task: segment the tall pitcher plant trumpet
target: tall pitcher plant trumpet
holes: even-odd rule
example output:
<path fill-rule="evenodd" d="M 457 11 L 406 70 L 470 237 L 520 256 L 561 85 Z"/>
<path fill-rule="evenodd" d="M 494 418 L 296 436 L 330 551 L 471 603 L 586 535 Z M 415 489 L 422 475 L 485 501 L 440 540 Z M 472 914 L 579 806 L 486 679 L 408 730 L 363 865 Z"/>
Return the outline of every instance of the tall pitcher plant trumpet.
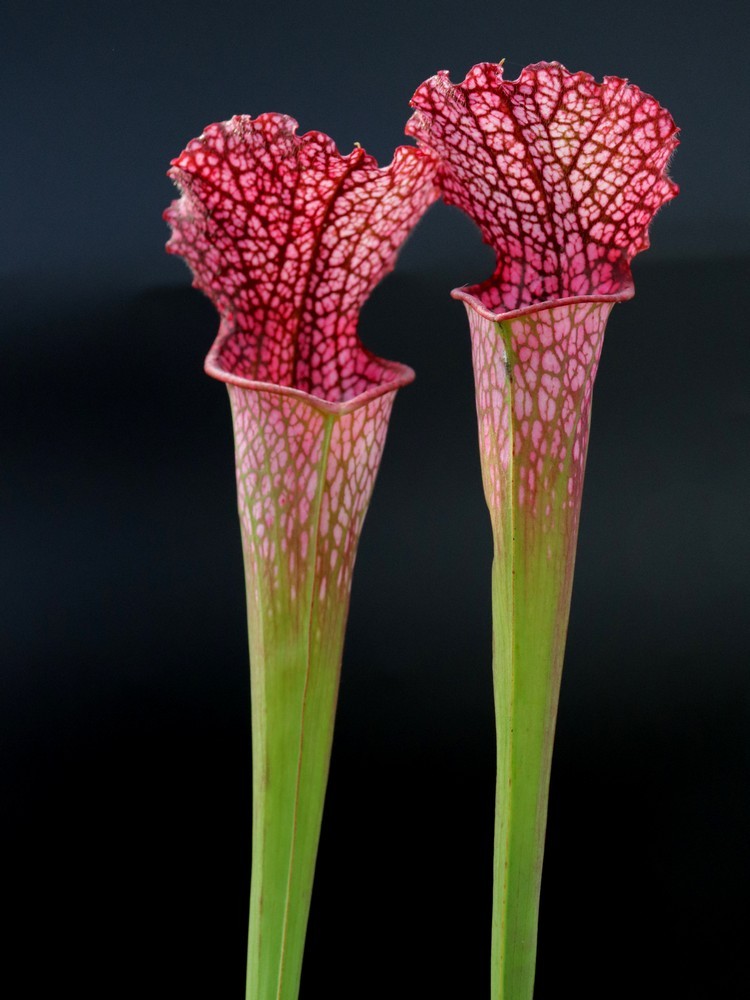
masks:
<path fill-rule="evenodd" d="M 435 158 L 413 147 L 399 147 L 390 166 L 381 169 L 361 147 L 342 157 L 330 138 L 316 131 L 297 137 L 297 122 L 281 114 L 267 114 L 210 125 L 174 162 L 170 174 L 183 194 L 165 213 L 174 233 L 167 249 L 186 258 L 198 287 L 214 301 L 222 319 L 219 334 L 206 360 L 206 372 L 227 384 L 233 416 L 239 513 L 245 566 L 251 677 L 253 784 L 252 868 L 246 997 L 250 1000 L 293 1000 L 297 997 L 332 740 L 338 684 L 353 567 L 362 524 L 374 484 L 396 391 L 414 378 L 411 368 L 377 358 L 363 347 L 356 336 L 359 311 L 375 284 L 391 269 L 400 245 L 438 193 Z"/>
<path fill-rule="evenodd" d="M 493 529 L 493 667 L 497 737 L 497 766 L 491 993 L 493 1000 L 532 1000 L 534 981 L 539 901 L 552 750 L 567 626 L 589 430 L 592 392 L 607 319 L 614 304 L 633 296 L 630 260 L 649 245 L 648 226 L 655 212 L 678 193 L 665 170 L 677 142 L 673 119 L 655 100 L 620 78 L 608 77 L 600 84 L 586 73 L 571 73 L 555 62 L 528 66 L 515 81 L 504 81 L 502 64 L 478 64 L 458 86 L 443 72 L 425 82 L 415 93 L 407 133 L 440 159 L 443 199 L 468 213 L 498 257 L 494 274 L 481 284 L 452 292 L 466 306 L 471 334 L 483 483 Z"/>

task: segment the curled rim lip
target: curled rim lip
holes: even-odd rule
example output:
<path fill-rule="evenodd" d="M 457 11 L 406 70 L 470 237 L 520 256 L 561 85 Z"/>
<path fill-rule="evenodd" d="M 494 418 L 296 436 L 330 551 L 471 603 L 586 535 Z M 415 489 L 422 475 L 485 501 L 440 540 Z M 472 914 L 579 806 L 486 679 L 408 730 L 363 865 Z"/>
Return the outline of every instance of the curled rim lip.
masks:
<path fill-rule="evenodd" d="M 204 371 L 210 376 L 218 380 L 240 388 L 291 397 L 302 400 L 323 413 L 341 415 L 353 412 L 372 400 L 409 384 L 415 379 L 415 373 L 409 366 L 379 358 L 368 352 L 386 372 L 393 373 L 393 378 L 376 383 L 351 398 L 337 402 L 328 400 L 321 396 L 290 386 L 284 386 L 277 383 L 250 379 L 236 374 L 223 366 L 220 357 L 222 349 L 234 332 L 226 322 L 222 321 L 219 334 L 205 360 Z"/>
<path fill-rule="evenodd" d="M 453 289 L 451 293 L 452 298 L 462 301 L 483 317 L 494 322 L 499 322 L 562 306 L 574 305 L 580 303 L 611 302 L 615 303 L 632 299 L 635 293 L 635 289 L 632 277 L 628 276 L 619 291 L 611 293 L 590 294 L 540 300 L 523 307 L 512 310 L 495 312 L 487 308 L 472 291 L 478 286 L 464 286 Z"/>

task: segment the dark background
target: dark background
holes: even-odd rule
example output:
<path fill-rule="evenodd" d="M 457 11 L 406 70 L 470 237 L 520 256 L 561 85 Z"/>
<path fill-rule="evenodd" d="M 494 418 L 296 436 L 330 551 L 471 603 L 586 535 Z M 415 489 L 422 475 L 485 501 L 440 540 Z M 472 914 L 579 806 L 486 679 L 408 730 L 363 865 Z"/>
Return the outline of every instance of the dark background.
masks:
<path fill-rule="evenodd" d="M 402 137 L 409 96 L 424 78 L 445 67 L 458 82 L 473 63 L 505 57 L 508 77 L 538 59 L 558 59 L 571 68 L 627 76 L 666 105 L 684 131 L 672 171 L 683 190 L 652 227 L 653 248 L 635 263 L 637 298 L 612 313 L 599 375 L 554 767 L 541 917 L 537 997 L 735 997 L 745 992 L 750 684 L 747 676 L 749 343 L 745 299 L 749 260 L 747 4 L 636 1 L 610 8 L 600 3 L 197 4 L 169 2 L 11 4 L 2 15 L 3 172 L 2 325 L 0 380 L 2 739 L 2 900 L 13 931 L 2 938 L 2 980 L 17 966 L 24 977 L 6 995 L 31 998 L 69 988 L 78 997 L 241 997 L 243 988 L 250 831 L 249 711 L 242 565 L 235 509 L 230 419 L 225 390 L 201 372 L 218 320 L 179 260 L 164 255 L 167 162 L 210 121 L 275 109 L 331 134 L 345 152 L 356 139 L 385 163 Z M 479 997 L 488 995 L 494 752 L 490 665 L 490 530 L 481 492 L 466 319 L 448 290 L 488 274 L 492 259 L 467 220 L 438 204 L 414 233 L 395 273 L 378 288 L 362 314 L 361 339 L 376 352 L 414 365 L 419 380 L 400 394 L 358 558 L 302 998 Z"/>

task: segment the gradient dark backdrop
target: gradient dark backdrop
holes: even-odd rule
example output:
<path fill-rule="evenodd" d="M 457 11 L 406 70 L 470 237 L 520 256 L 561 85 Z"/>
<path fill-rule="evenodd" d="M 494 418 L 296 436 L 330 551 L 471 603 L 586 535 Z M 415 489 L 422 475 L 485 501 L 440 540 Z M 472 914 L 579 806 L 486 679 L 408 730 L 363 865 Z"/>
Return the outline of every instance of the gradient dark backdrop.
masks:
<path fill-rule="evenodd" d="M 509 77 L 536 59 L 558 59 L 571 68 L 627 76 L 670 108 L 684 133 L 672 170 L 683 192 L 655 221 L 652 248 L 635 266 L 637 297 L 611 316 L 598 383 L 554 769 L 542 906 L 537 997 L 739 997 L 746 987 L 748 767 L 748 342 L 745 300 L 749 260 L 747 6 L 737 0 L 708 6 L 640 0 L 610 8 L 600 3 L 196 4 L 170 2 L 10 4 L 2 15 L 3 179 L 1 458 L 3 908 L 14 930 L 3 938 L 3 980 L 17 964 L 25 984 L 8 996 L 37 996 L 64 986 L 80 997 L 242 997 L 250 828 L 249 711 L 242 566 L 235 510 L 231 429 L 225 389 L 201 373 L 218 321 L 179 261 L 164 254 L 167 162 L 210 121 L 275 109 L 331 134 L 345 151 L 358 139 L 384 163 L 401 140 L 409 96 L 422 79 L 443 67 L 458 81 L 475 61 L 505 58 Z M 303 982 L 303 998 L 475 997 L 487 996 L 494 754 L 490 667 L 490 532 L 480 484 L 466 319 L 448 290 L 488 274 L 492 259 L 465 218 L 436 205 L 362 315 L 361 336 L 369 348 L 415 366 L 419 380 L 400 395 L 360 550 L 346 647 L 337 731 Z"/>

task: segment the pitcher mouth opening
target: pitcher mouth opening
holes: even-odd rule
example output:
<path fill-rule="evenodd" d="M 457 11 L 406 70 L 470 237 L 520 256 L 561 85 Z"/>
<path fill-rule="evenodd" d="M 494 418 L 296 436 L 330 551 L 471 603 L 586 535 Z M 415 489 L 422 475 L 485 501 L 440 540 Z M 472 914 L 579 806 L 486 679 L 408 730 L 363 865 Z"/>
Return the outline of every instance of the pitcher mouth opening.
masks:
<path fill-rule="evenodd" d="M 452 290 L 451 297 L 461 301 L 479 315 L 493 322 L 500 322 L 514 318 L 581 303 L 609 302 L 616 303 L 629 300 L 634 296 L 635 290 L 632 278 L 629 274 L 627 279 L 618 290 L 610 292 L 598 292 L 558 297 L 540 298 L 520 307 L 512 309 L 493 309 L 486 305 L 482 298 L 483 285 L 463 286 Z"/>
<path fill-rule="evenodd" d="M 238 331 L 225 319 L 221 324 L 219 333 L 205 360 L 204 369 L 208 375 L 229 385 L 248 390 L 288 396 L 304 400 L 311 406 L 323 412 L 340 415 L 354 411 L 373 399 L 397 390 L 413 381 L 416 375 L 409 366 L 377 357 L 360 345 L 352 359 L 353 369 L 343 385 L 338 379 L 327 388 L 323 384 L 312 386 L 310 377 L 295 383 L 294 378 L 283 382 L 274 380 L 267 367 L 246 354 L 237 343 Z"/>
<path fill-rule="evenodd" d="M 579 273 L 563 281 L 558 278 L 558 292 L 552 290 L 547 294 L 542 290 L 524 285 L 521 274 L 515 284 L 509 274 L 514 265 L 513 261 L 503 262 L 491 277 L 478 284 L 456 288 L 451 293 L 452 297 L 462 301 L 480 315 L 495 322 L 551 309 L 555 307 L 590 302 L 614 302 L 626 301 L 634 296 L 635 290 L 629 260 L 622 254 L 598 259 L 593 254 L 590 263 Z"/>

